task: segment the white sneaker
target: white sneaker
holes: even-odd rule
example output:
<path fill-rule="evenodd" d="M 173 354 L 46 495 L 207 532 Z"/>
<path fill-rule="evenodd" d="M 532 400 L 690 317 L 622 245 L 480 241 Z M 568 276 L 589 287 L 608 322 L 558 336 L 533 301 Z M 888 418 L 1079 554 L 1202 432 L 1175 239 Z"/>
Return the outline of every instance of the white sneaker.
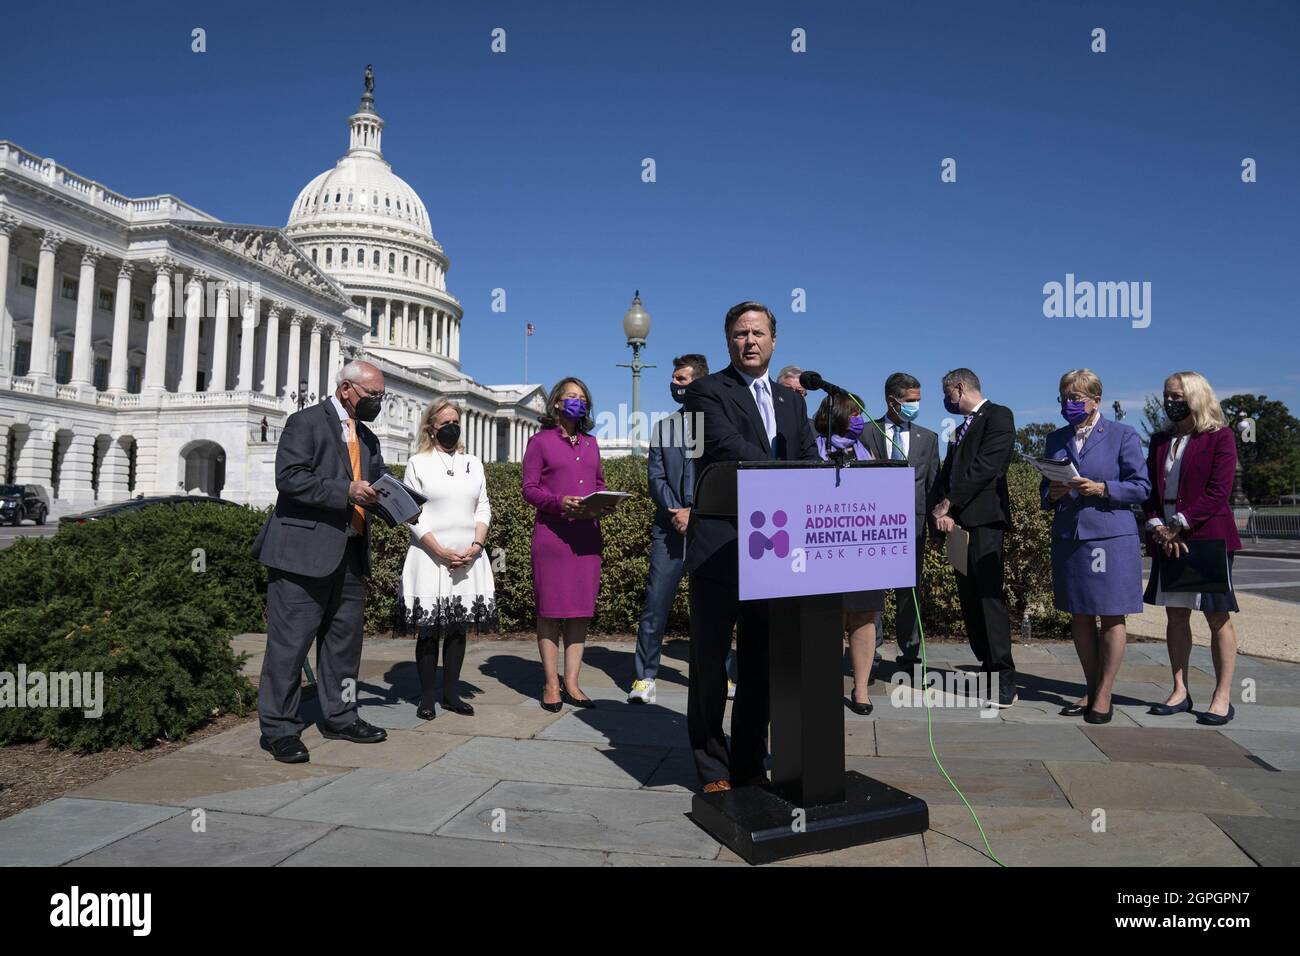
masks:
<path fill-rule="evenodd" d="M 727 698 L 730 700 L 734 700 L 737 686 L 736 682 L 729 679 L 727 683 Z"/>
<path fill-rule="evenodd" d="M 652 680 L 636 680 L 633 685 L 626 701 L 631 704 L 646 703 L 653 704 L 656 700 L 656 682 Z"/>

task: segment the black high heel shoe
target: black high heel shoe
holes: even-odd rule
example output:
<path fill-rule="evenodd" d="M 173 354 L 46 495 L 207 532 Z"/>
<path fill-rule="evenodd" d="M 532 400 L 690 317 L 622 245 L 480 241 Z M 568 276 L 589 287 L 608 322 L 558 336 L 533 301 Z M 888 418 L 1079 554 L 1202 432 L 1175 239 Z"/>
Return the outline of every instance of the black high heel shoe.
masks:
<path fill-rule="evenodd" d="M 595 701 L 590 698 L 575 698 L 569 693 L 562 682 L 561 685 L 561 702 L 578 708 L 595 708 Z"/>
<path fill-rule="evenodd" d="M 1149 709 L 1148 713 L 1152 715 L 1165 716 L 1186 712 L 1192 712 L 1193 704 L 1189 691 L 1183 701 L 1176 705 L 1158 704 L 1152 705 Z"/>
<path fill-rule="evenodd" d="M 855 693 L 851 691 L 848 700 L 848 707 L 856 714 L 866 716 L 871 714 L 873 710 L 873 703 L 869 700 L 865 703 L 859 703 L 856 699 Z"/>

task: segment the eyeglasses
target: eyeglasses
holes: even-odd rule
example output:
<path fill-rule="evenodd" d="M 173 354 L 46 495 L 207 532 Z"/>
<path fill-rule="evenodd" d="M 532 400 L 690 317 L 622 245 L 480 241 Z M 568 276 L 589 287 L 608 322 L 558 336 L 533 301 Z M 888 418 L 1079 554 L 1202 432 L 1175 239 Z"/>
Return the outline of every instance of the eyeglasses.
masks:
<path fill-rule="evenodd" d="M 382 401 L 388 397 L 387 391 L 372 392 L 355 382 L 349 380 L 347 383 L 362 394 L 363 397 L 377 397 Z"/>
<path fill-rule="evenodd" d="M 1064 402 L 1068 401 L 1079 402 L 1089 401 L 1093 397 L 1082 394 L 1075 392 L 1063 396 L 1059 395 L 1057 397 L 1057 402 Z"/>

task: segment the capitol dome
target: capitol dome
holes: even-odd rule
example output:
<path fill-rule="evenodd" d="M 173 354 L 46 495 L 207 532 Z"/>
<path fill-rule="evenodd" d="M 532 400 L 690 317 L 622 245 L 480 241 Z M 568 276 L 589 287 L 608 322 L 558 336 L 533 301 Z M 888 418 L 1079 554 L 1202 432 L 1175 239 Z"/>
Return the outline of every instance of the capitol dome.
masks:
<path fill-rule="evenodd" d="M 397 175 L 383 156 L 381 145 L 384 122 L 374 109 L 373 73 L 367 70 L 365 91 L 357 111 L 348 118 L 349 147 L 334 167 L 314 177 L 295 199 L 284 232 L 322 269 L 343 287 L 371 324 L 365 347 L 387 360 L 440 377 L 459 377 L 459 339 L 462 310 L 458 301 L 447 291 L 445 277 L 450 263 L 433 233 L 426 206 L 412 187 Z"/>

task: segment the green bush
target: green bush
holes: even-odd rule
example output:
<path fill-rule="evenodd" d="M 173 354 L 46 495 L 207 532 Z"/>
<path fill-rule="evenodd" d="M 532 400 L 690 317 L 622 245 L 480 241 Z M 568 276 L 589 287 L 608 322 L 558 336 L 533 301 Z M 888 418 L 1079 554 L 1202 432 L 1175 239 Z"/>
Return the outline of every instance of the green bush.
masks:
<path fill-rule="evenodd" d="M 103 715 L 88 719 L 80 708 L 0 708 L 0 744 L 46 738 L 56 746 L 93 750 L 117 746 L 145 747 L 160 740 L 180 739 L 211 717 L 226 712 L 245 714 L 254 702 L 254 689 L 240 674 L 240 659 L 230 649 L 233 634 L 264 631 L 265 569 L 248 554 L 248 547 L 265 517 L 264 511 L 191 503 L 180 507 L 153 507 L 86 524 L 64 526 L 51 538 L 21 540 L 0 554 L 0 669 L 13 673 L 24 663 L 28 672 L 102 672 L 104 685 Z M 203 570 L 199 572 L 195 549 L 202 549 Z"/>

